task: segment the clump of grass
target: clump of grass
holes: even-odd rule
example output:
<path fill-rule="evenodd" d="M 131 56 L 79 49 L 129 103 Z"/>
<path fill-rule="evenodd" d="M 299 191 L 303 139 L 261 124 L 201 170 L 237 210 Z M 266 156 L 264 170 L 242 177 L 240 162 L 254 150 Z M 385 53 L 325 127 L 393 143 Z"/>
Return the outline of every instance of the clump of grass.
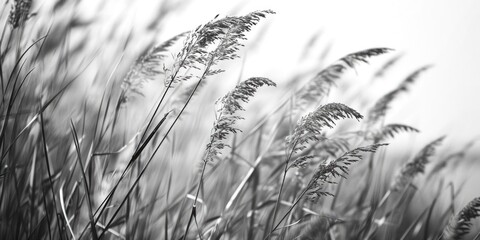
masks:
<path fill-rule="evenodd" d="M 283 88 L 281 79 L 271 80 L 267 77 L 252 77 L 242 81 L 214 103 L 193 96 L 212 95 L 210 88 L 230 79 L 224 72 L 241 56 L 240 49 L 248 46 L 248 32 L 274 11 L 256 11 L 240 16 L 218 17 L 190 31 L 176 35 L 164 42 L 149 41 L 142 52 L 130 54 L 136 36 L 130 35 L 121 43 L 107 37 L 105 45 L 120 51 L 97 53 L 86 44 L 70 45 L 70 34 L 75 27 L 88 32 L 91 24 L 78 24 L 73 17 L 64 24 L 45 22 L 30 12 L 34 1 L 10 1 L 11 11 L 1 11 L 0 16 L 6 22 L 0 41 L 0 72 L 2 97 L 0 107 L 0 239 L 156 239 L 160 236 L 166 239 L 307 239 L 321 236 L 327 239 L 426 239 L 460 239 L 471 231 L 474 219 L 479 216 L 479 199 L 474 199 L 444 227 L 458 192 L 452 191 L 451 204 L 437 223 L 433 216 L 444 188 L 441 181 L 437 182 L 440 190 L 423 212 L 408 213 L 417 206 L 411 205 L 413 196 L 426 193 L 422 191 L 423 181 L 415 181 L 421 173 L 428 173 L 427 165 L 435 157 L 442 159 L 428 174 L 430 183 L 439 179 L 429 177 L 438 174 L 455 158 L 463 158 L 473 142 L 454 155 L 438 156 L 437 149 L 445 138 L 439 138 L 428 144 L 400 169 L 384 168 L 393 161 L 405 161 L 402 156 L 392 159 L 385 153 L 396 150 L 388 142 L 401 133 L 418 133 L 419 129 L 403 123 L 383 124 L 392 102 L 399 94 L 407 92 L 410 86 L 429 66 L 422 67 L 412 73 L 396 88 L 377 101 L 370 109 L 354 109 L 342 103 L 328 103 L 328 95 L 335 84 L 344 80 L 344 74 L 359 64 L 392 51 L 388 48 L 373 48 L 349 54 L 306 78 L 305 84 L 287 91 L 286 101 L 271 100 L 279 105 L 268 114 L 242 107 L 264 86 L 278 86 L 261 90 L 267 95 Z M 162 83 L 155 95 L 157 101 L 138 125 L 125 121 L 135 97 L 147 97 L 144 91 L 154 80 Z M 209 135 L 201 132 L 204 114 L 191 105 L 215 108 L 215 118 Z M 401 54 L 389 59 L 375 74 L 373 78 L 388 77 L 388 69 L 399 61 Z M 94 78 L 88 89 L 101 94 L 77 93 L 69 89 L 90 78 Z M 52 11 L 75 11 L 76 4 L 60 1 L 52 7 Z M 85 72 L 85 56 L 95 56 L 91 62 L 100 66 Z M 197 139 L 207 139 L 193 150 L 185 146 Z M 400 173 L 392 179 L 386 174 L 396 170 Z M 60 32 L 63 37 L 53 39 L 52 32 Z M 137 59 L 121 60 L 133 54 Z M 362 123 L 360 130 L 356 126 L 352 120 Z"/>

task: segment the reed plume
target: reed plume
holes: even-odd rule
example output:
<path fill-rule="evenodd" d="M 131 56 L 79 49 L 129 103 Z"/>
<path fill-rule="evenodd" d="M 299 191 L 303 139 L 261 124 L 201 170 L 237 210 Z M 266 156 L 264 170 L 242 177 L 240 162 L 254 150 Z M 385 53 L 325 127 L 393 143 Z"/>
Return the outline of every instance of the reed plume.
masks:
<path fill-rule="evenodd" d="M 319 165 L 314 174 L 308 185 L 307 190 L 307 196 L 309 200 L 315 201 L 322 196 L 334 196 L 333 194 L 325 190 L 325 184 L 336 183 L 330 180 L 330 178 L 341 177 L 346 179 L 346 175 L 348 174 L 350 165 L 363 159 L 362 153 L 375 153 L 379 147 L 389 145 L 387 144 L 374 144 L 367 146 L 363 147 L 359 147 L 352 150 L 346 152 L 341 156 L 332 161 L 323 163 Z"/>
<path fill-rule="evenodd" d="M 295 93 L 296 104 L 295 108 L 302 110 L 311 103 L 318 105 L 322 100 L 322 99 L 328 95 L 332 86 L 334 86 L 336 81 L 338 81 L 347 70 L 353 68 L 360 63 L 368 63 L 368 59 L 372 57 L 387 53 L 392 50 L 388 48 L 373 48 L 349 54 L 322 70 L 312 79 Z"/>
<path fill-rule="evenodd" d="M 277 86 L 274 82 L 266 78 L 254 77 L 246 80 L 237 85 L 234 90 L 231 91 L 216 102 L 221 106 L 217 111 L 218 115 L 213 128 L 213 132 L 210 137 L 210 141 L 207 145 L 204 160 L 206 162 L 212 161 L 214 156 L 218 155 L 223 148 L 228 147 L 224 142 L 229 133 L 236 133 L 241 130 L 233 126 L 239 120 L 244 118 L 236 114 L 238 111 L 242 111 L 246 110 L 241 105 L 242 102 L 247 103 L 250 97 L 253 97 L 259 87 L 266 86 Z"/>
<path fill-rule="evenodd" d="M 472 220 L 480 216 L 480 197 L 476 197 L 471 201 L 457 214 L 451 218 L 444 230 L 442 234 L 442 240 L 459 240 L 464 238 L 462 237 L 469 233 L 472 226 Z"/>
<path fill-rule="evenodd" d="M 11 9 L 8 21 L 12 27 L 13 29 L 23 26 L 28 18 L 29 18 L 30 10 L 32 4 L 32 0 L 14 0 Z"/>
<path fill-rule="evenodd" d="M 441 144 L 445 137 L 440 137 L 425 146 L 412 160 L 405 164 L 401 170 L 397 175 L 391 185 L 389 190 L 396 191 L 400 191 L 404 189 L 407 185 L 411 183 L 416 176 L 421 173 L 424 173 L 426 165 L 430 162 L 430 158 L 434 155 L 437 147 Z"/>
<path fill-rule="evenodd" d="M 420 68 L 416 70 L 408 76 L 393 90 L 386 94 L 377 101 L 368 113 L 367 118 L 367 123 L 372 125 L 379 122 L 386 114 L 390 107 L 391 102 L 396 98 L 397 98 L 400 93 L 407 92 L 410 85 L 413 84 L 420 75 L 422 73 L 432 67 L 428 65 Z"/>

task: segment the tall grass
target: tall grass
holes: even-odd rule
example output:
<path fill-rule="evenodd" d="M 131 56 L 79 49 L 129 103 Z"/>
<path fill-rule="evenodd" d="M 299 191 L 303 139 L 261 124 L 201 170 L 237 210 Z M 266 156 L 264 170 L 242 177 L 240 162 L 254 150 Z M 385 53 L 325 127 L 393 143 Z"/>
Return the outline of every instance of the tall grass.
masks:
<path fill-rule="evenodd" d="M 31 11 L 42 7 L 27 0 L 4 2 L 1 14 L 3 29 L 0 41 L 0 70 L 2 99 L 0 105 L 0 239 L 460 239 L 468 233 L 479 215 L 477 198 L 457 213 L 454 206 L 458 192 L 452 191 L 450 207 L 436 205 L 448 189 L 441 180 L 442 171 L 453 158 L 465 158 L 464 152 L 475 143 L 469 143 L 465 149 L 440 161 L 432 168 L 427 167 L 438 158 L 443 136 L 422 147 L 410 160 L 402 156 L 395 159 L 404 165 L 390 167 L 389 142 L 399 134 L 419 133 L 417 129 L 406 124 L 385 122 L 388 111 L 400 93 L 407 94 L 410 86 L 429 66 L 414 71 L 397 87 L 364 110 L 366 118 L 358 111 L 342 103 L 331 103 L 328 99 L 332 88 L 357 66 L 393 50 L 386 48 L 373 48 L 349 54 L 311 75 L 309 80 L 291 82 L 283 99 L 269 99 L 277 105 L 272 110 L 252 112 L 255 106 L 264 106 L 254 97 L 282 91 L 282 85 L 265 76 L 230 78 L 224 72 L 229 70 L 228 64 L 237 63 L 251 30 L 274 13 L 270 10 L 256 11 L 240 16 L 217 17 L 193 30 L 176 35 L 165 41 L 150 40 L 132 52 L 135 36 L 129 35 L 119 43 L 110 35 L 105 40 L 106 49 L 99 52 L 90 33 L 78 39 L 70 36 L 93 29 L 93 22 L 82 22 L 73 15 L 65 19 L 48 21 L 49 11 Z M 414 197 L 422 194 L 422 186 L 433 182 L 439 190 L 422 212 L 412 203 Z M 237 82 L 236 86 L 215 102 L 209 100 L 219 82 Z M 57 1 L 50 10 L 56 12 L 76 11 L 75 2 Z M 396 64 L 400 56 L 393 56 L 373 77 L 388 75 L 388 69 Z M 201 130 L 203 125 L 211 126 L 210 133 Z M 426 172 L 429 178 L 418 179 Z M 436 211 L 442 216 L 433 220 Z M 203 118 L 214 121 L 205 124 Z M 151 96 L 153 104 L 146 101 Z"/>

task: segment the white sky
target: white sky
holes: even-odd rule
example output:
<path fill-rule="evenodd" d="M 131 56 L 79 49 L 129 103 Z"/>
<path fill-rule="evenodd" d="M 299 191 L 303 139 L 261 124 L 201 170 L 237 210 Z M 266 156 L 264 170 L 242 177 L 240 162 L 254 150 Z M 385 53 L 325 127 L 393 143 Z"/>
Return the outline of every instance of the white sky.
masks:
<path fill-rule="evenodd" d="M 409 124 L 420 129 L 423 133 L 421 138 L 430 140 L 444 134 L 448 134 L 450 140 L 461 144 L 480 135 L 480 107 L 478 106 L 480 85 L 480 1 L 476 0 L 450 1 L 446 0 L 426 0 L 422 1 L 410 0 L 395 1 L 375 0 L 359 1 L 355 0 L 317 1 L 297 0 L 293 1 L 263 0 L 224 1 L 218 0 L 193 0 L 187 5 L 182 14 L 174 14 L 168 20 L 163 31 L 166 38 L 183 31 L 195 28 L 198 24 L 206 22 L 218 14 L 245 14 L 254 10 L 271 9 L 278 13 L 262 21 L 269 24 L 268 31 L 256 52 L 248 56 L 245 71 L 250 75 L 261 75 L 275 79 L 303 68 L 297 65 L 299 60 L 288 56 L 298 55 L 303 49 L 303 44 L 316 32 L 322 30 L 324 34 L 322 41 L 333 43 L 333 47 L 327 60 L 333 61 L 349 53 L 373 47 L 388 47 L 404 53 L 405 57 L 396 68 L 394 79 L 383 79 L 389 82 L 385 91 L 394 88 L 402 77 L 407 75 L 420 66 L 433 63 L 434 67 L 421 76 L 410 92 L 395 102 L 390 117 L 396 122 Z M 133 19 L 132 26 L 144 20 L 148 14 L 156 11 L 152 0 L 122 2 L 113 0 L 113 6 L 108 8 L 107 15 L 116 13 L 125 14 L 124 8 L 135 11 L 134 16 L 121 16 Z"/>
<path fill-rule="evenodd" d="M 331 1 L 276 1 L 250 1 L 240 10 L 246 12 L 259 9 L 272 9 L 278 13 L 265 21 L 271 21 L 271 28 L 268 38 L 272 43 L 259 50 L 274 54 L 282 48 L 300 52 L 301 46 L 294 43 L 302 41 L 302 36 L 309 37 L 320 28 L 333 43 L 330 60 L 334 60 L 348 53 L 374 47 L 389 47 L 401 52 L 405 52 L 405 57 L 399 66 L 402 70 L 397 72 L 403 76 L 409 74 L 412 70 L 425 64 L 434 64 L 433 68 L 419 78 L 409 94 L 394 103 L 394 108 L 403 109 L 392 113 L 396 121 L 404 120 L 422 130 L 424 136 L 429 139 L 446 133 L 451 140 L 466 141 L 480 134 L 480 60 L 480 0 L 452 1 L 445 0 L 441 1 L 430 0 L 426 1 L 407 0 L 399 1 L 372 0 L 364 1 L 349 0 Z M 198 14 L 208 16 L 217 13 L 222 13 L 232 5 L 229 1 L 224 1 L 213 10 L 202 1 L 198 1 Z M 396 81 L 386 80 L 391 81 L 390 88 L 396 87 Z M 273 64 L 279 64 L 279 58 L 273 58 Z M 414 106 L 413 112 L 409 106 Z"/>

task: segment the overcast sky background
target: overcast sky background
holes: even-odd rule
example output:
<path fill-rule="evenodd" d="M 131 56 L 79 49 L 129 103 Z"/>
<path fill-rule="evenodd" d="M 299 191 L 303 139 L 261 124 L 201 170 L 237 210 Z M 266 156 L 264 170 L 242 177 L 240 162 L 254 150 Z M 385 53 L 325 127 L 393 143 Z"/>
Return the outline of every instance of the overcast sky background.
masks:
<path fill-rule="evenodd" d="M 180 32 L 192 29 L 201 23 L 205 23 L 217 15 L 245 14 L 254 10 L 271 9 L 278 13 L 261 22 L 268 24 L 268 28 L 259 27 L 261 31 L 267 31 L 254 53 L 249 53 L 244 71 L 249 75 L 260 75 L 277 80 L 302 68 L 295 57 L 303 50 L 304 45 L 313 34 L 322 30 L 322 41 L 333 44 L 326 62 L 331 62 L 349 53 L 373 47 L 388 47 L 406 55 L 394 69 L 393 79 L 383 79 L 391 82 L 385 85 L 385 91 L 394 88 L 401 79 L 422 65 L 433 64 L 433 68 L 421 76 L 409 92 L 395 102 L 390 115 L 395 122 L 406 123 L 418 128 L 423 132 L 419 139 L 430 140 L 444 134 L 448 135 L 449 140 L 460 145 L 480 135 L 480 97 L 478 93 L 480 89 L 480 1 L 476 0 L 451 1 L 445 0 L 426 0 L 420 1 L 410 0 L 396 1 L 374 0 L 363 1 L 351 0 L 325 1 L 312 1 L 298 0 L 294 1 L 258 0 L 227 1 L 215 0 L 191 1 L 179 12 L 169 16 L 162 30 L 164 39 Z M 118 14 L 133 26 L 147 20 L 157 9 L 151 0 L 140 1 L 114 1 L 100 13 L 106 19 Z M 246 46 L 254 43 L 246 41 Z"/>
<path fill-rule="evenodd" d="M 359 1 L 351 0 L 329 1 L 271 1 L 251 1 L 242 8 L 249 10 L 271 8 L 277 12 L 272 23 L 272 29 L 269 33 L 278 35 L 269 39 L 278 39 L 273 45 L 266 46 L 276 49 L 293 47 L 292 43 L 299 40 L 299 36 L 309 37 L 314 30 L 322 29 L 326 36 L 332 40 L 333 46 L 330 56 L 332 61 L 348 53 L 372 47 L 389 47 L 406 54 L 399 67 L 406 75 L 415 68 L 425 64 L 433 64 L 434 68 L 422 75 L 412 89 L 407 98 L 400 99 L 394 106 L 404 109 L 396 114 L 423 131 L 425 135 L 446 133 L 452 138 L 463 142 L 480 134 L 480 9 L 480 1 L 471 0 L 463 1 L 413 1 L 386 1 L 380 0 Z M 396 83 L 392 82 L 391 87 L 395 87 Z M 228 5 L 226 0 L 223 4 Z"/>

